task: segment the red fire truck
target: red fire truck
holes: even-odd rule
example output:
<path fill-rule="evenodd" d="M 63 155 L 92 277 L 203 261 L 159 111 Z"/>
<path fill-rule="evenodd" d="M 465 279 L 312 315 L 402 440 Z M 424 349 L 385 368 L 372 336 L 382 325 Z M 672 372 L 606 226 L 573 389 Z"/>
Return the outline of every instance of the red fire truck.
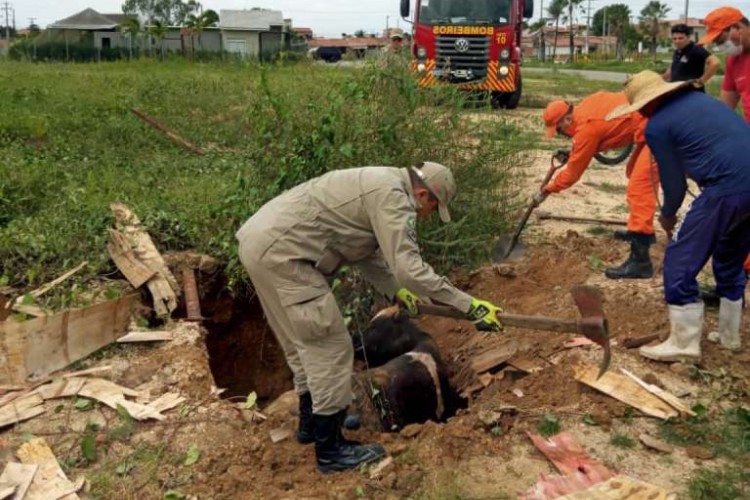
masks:
<path fill-rule="evenodd" d="M 412 48 L 413 64 L 420 86 L 456 85 L 465 90 L 490 93 L 493 107 L 513 109 L 518 106 L 522 91 L 522 83 L 520 67 L 521 55 L 520 49 L 523 20 L 533 17 L 533 0 L 416 0 L 413 16 L 413 43 Z M 410 0 L 401 0 L 401 16 L 408 19 L 411 11 Z"/>

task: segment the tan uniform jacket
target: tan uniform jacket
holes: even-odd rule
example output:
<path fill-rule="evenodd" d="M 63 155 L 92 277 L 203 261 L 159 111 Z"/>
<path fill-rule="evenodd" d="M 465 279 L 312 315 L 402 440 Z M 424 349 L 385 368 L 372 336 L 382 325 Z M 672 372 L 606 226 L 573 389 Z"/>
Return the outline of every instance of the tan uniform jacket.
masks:
<path fill-rule="evenodd" d="M 283 306 L 309 301 L 329 291 L 324 276 L 332 273 L 342 264 L 353 264 L 379 292 L 391 298 L 400 287 L 406 287 L 416 294 L 450 305 L 462 311 L 469 311 L 472 297 L 457 289 L 444 277 L 439 276 L 421 257 L 416 240 L 416 204 L 407 170 L 388 167 L 365 167 L 332 172 L 297 186 L 267 203 L 241 227 L 236 236 L 247 247 L 253 258 L 269 269 L 278 267 L 285 280 L 277 289 Z M 300 264 L 294 272 L 289 273 L 289 266 L 296 263 Z M 320 273 L 313 272 L 309 264 L 313 265 Z"/>

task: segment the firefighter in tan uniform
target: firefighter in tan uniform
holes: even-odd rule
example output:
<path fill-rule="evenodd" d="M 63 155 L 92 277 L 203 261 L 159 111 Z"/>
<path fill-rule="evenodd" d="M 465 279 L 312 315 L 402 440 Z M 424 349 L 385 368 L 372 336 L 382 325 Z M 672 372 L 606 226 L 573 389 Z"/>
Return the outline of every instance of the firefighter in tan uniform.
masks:
<path fill-rule="evenodd" d="M 455 183 L 451 171 L 442 165 L 428 162 L 412 168 L 368 167 L 335 171 L 302 184 L 269 201 L 238 230 L 239 256 L 250 276 L 269 323 L 281 345 L 294 376 L 295 389 L 300 397 L 300 421 L 297 438 L 300 443 L 314 442 L 318 469 L 323 472 L 351 469 L 380 458 L 386 453 L 380 444 L 360 445 L 342 439 L 341 427 L 352 398 L 351 382 L 353 358 L 352 341 L 326 278 L 344 264 L 356 267 L 379 292 L 405 306 L 414 315 L 419 297 L 429 298 L 466 312 L 479 330 L 496 332 L 501 328 L 496 315 L 500 309 L 488 302 L 475 299 L 459 290 L 422 260 L 416 240 L 416 218 L 426 218 L 437 209 L 443 222 L 451 221 L 447 206 L 455 193 Z"/>

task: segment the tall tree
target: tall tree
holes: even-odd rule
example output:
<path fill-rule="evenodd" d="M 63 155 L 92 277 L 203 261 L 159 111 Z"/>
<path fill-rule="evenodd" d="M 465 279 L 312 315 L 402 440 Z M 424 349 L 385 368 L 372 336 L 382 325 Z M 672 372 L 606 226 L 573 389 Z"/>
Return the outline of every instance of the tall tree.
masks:
<path fill-rule="evenodd" d="M 661 31 L 661 24 L 671 10 L 669 6 L 656 0 L 652 0 L 641 10 L 640 16 L 640 20 L 643 31 L 649 35 L 651 42 L 650 50 L 655 61 L 656 59 L 656 52 Z"/>
<path fill-rule="evenodd" d="M 604 35 L 616 37 L 616 48 L 618 59 L 622 60 L 625 45 L 629 38 L 635 38 L 637 35 L 630 23 L 631 12 L 629 6 L 625 4 L 612 4 L 597 11 L 594 15 L 592 26 L 593 33 L 597 36 L 604 36 Z M 603 24 L 606 18 L 607 25 Z"/>
<path fill-rule="evenodd" d="M 197 12 L 200 8 L 200 3 L 195 0 L 125 0 L 122 6 L 123 13 L 130 16 L 138 16 L 149 24 L 155 21 L 159 21 L 163 26 L 180 26 L 185 23 L 189 15 Z"/>
<path fill-rule="evenodd" d="M 556 52 L 559 33 L 559 26 L 560 20 L 563 15 L 565 8 L 567 0 L 552 0 L 551 4 L 548 7 L 547 11 L 549 15 L 555 22 L 555 32 L 554 39 L 553 52 L 552 57 L 554 62 L 556 56 Z"/>
<path fill-rule="evenodd" d="M 573 11 L 575 6 L 579 5 L 583 0 L 566 0 L 568 11 L 569 35 L 569 52 L 570 56 L 569 61 L 572 64 L 575 58 L 575 39 L 574 18 Z"/>
<path fill-rule="evenodd" d="M 168 26 L 160 21 L 155 19 L 148 27 L 148 33 L 151 37 L 159 42 L 160 53 L 160 57 L 163 61 L 165 53 L 164 40 L 166 35 L 168 31 Z"/>
<path fill-rule="evenodd" d="M 202 50 L 202 35 L 205 28 L 217 26 L 219 19 L 219 15 L 213 10 L 208 9 L 198 15 L 190 14 L 186 22 L 186 25 L 190 31 L 191 41 L 191 46 L 194 35 L 198 35 L 198 40 L 199 50 Z"/>
<path fill-rule="evenodd" d="M 128 40 L 129 58 L 132 59 L 133 53 L 133 41 L 137 39 L 141 31 L 141 27 L 140 22 L 137 17 L 126 16 L 123 20 L 118 27 L 121 32 L 127 35 Z"/>

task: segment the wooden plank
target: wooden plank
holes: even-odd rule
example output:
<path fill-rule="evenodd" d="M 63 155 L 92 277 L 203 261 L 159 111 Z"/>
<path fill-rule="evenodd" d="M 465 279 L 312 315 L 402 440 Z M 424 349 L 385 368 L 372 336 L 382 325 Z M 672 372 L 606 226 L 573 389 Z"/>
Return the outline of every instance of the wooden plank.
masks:
<path fill-rule="evenodd" d="M 63 378 L 73 378 L 86 376 L 90 375 L 97 374 L 107 371 L 111 371 L 112 367 L 111 365 L 106 365 L 104 366 L 100 366 L 82 370 L 69 373 L 63 374 Z"/>
<path fill-rule="evenodd" d="M 471 366 L 475 373 L 480 374 L 491 370 L 505 363 L 515 356 L 517 352 L 517 348 L 510 346 L 502 346 L 482 353 L 474 357 L 471 361 Z"/>
<path fill-rule="evenodd" d="M 151 408 L 160 413 L 167 411 L 174 408 L 185 401 L 186 401 L 186 398 L 181 396 L 177 393 L 166 393 L 150 403 L 147 406 Z"/>
<path fill-rule="evenodd" d="M 516 369 L 529 374 L 538 372 L 544 369 L 544 367 L 538 363 L 533 360 L 526 358 L 520 357 L 522 358 L 514 358 L 507 362 L 512 367 Z"/>
<path fill-rule="evenodd" d="M 176 133 L 136 108 L 131 108 L 131 112 L 146 123 L 165 134 L 169 139 L 178 144 L 187 150 L 197 155 L 202 156 L 207 155 L 206 151 L 191 143 Z"/>
<path fill-rule="evenodd" d="M 15 490 L 15 494 L 12 500 L 23 500 L 31 484 L 39 466 L 35 464 L 23 464 L 15 462 L 8 462 L 0 478 L 0 483 L 9 483 L 13 485 Z"/>
<path fill-rule="evenodd" d="M 24 314 L 38 318 L 48 316 L 47 312 L 40 307 L 32 304 L 25 304 L 16 302 L 12 305 L 11 309 L 16 312 Z"/>
<path fill-rule="evenodd" d="M 80 498 L 74 493 L 75 485 L 67 479 L 64 472 L 59 465 L 57 459 L 44 438 L 35 438 L 19 447 L 17 455 L 23 464 L 37 464 L 39 468 L 28 491 L 28 500 L 56 499 L 65 500 L 76 500 Z"/>
<path fill-rule="evenodd" d="M 613 225 L 626 226 L 628 222 L 621 219 L 597 218 L 592 218 L 569 216 L 564 216 L 552 214 L 553 213 L 539 211 L 537 215 L 540 220 L 553 220 L 578 223 L 604 224 Z"/>
<path fill-rule="evenodd" d="M 16 490 L 16 487 L 7 483 L 0 482 L 0 500 L 4 500 L 8 499 L 13 496 Z"/>
<path fill-rule="evenodd" d="M 116 341 L 127 329 L 133 305 L 140 296 L 132 294 L 116 300 L 100 303 L 85 308 L 68 310 L 54 315 L 22 322 L 9 319 L 0 324 L 0 360 L 6 363 L 0 363 L 0 383 L 17 384 L 25 383 L 29 379 L 40 379 L 67 366 L 71 363 L 86 357 L 101 348 Z"/>
<path fill-rule="evenodd" d="M 166 417 L 160 414 L 158 410 L 143 404 L 128 401 L 125 396 L 137 397 L 141 394 L 131 389 L 126 388 L 104 379 L 90 379 L 79 393 L 80 396 L 94 399 L 108 406 L 113 409 L 117 409 L 118 405 L 126 409 L 134 419 L 139 420 L 154 419 L 163 421 Z"/>
<path fill-rule="evenodd" d="M 80 265 L 48 283 L 43 285 L 39 288 L 29 293 L 32 297 L 37 298 L 45 294 L 50 290 L 59 284 L 63 282 L 77 273 L 88 265 L 88 261 L 83 261 Z M 18 303 L 21 299 L 17 299 Z"/>
<path fill-rule="evenodd" d="M 154 302 L 154 309 L 158 316 L 169 316 L 177 307 L 177 297 L 175 291 L 179 289 L 177 282 L 165 262 L 147 231 L 143 227 L 137 216 L 126 206 L 120 203 L 113 203 L 110 207 L 116 219 L 116 227 L 123 235 L 132 249 L 138 261 L 156 273 L 146 284 L 152 295 Z"/>
<path fill-rule="evenodd" d="M 659 398 L 682 413 L 691 416 L 697 416 L 695 412 L 694 412 L 677 397 L 655 385 L 646 383 L 645 381 L 639 378 L 632 373 L 625 369 L 620 369 L 623 373 L 638 384 L 638 385 Z"/>
<path fill-rule="evenodd" d="M 627 377 L 610 371 L 606 372 L 601 378 L 597 380 L 598 368 L 594 366 L 582 366 L 577 371 L 576 376 L 577 380 L 643 412 L 647 415 L 663 419 L 678 417 L 678 412 L 660 399 L 644 389 Z"/>
<path fill-rule="evenodd" d="M 0 428 L 23 421 L 33 418 L 44 413 L 43 400 L 41 396 L 35 394 L 31 394 L 16 399 L 0 408 Z"/>
<path fill-rule="evenodd" d="M 156 273 L 138 260 L 133 250 L 124 235 L 113 229 L 109 229 L 110 240 L 107 244 L 107 251 L 117 267 L 134 288 L 139 288 L 149 281 Z"/>
<path fill-rule="evenodd" d="M 572 493 L 559 498 L 561 500 L 673 500 L 677 498 L 676 494 L 670 492 L 660 487 L 625 476 L 617 476 L 604 482 L 597 484 L 586 490 L 580 492 Z"/>
<path fill-rule="evenodd" d="M 170 341 L 174 339 L 174 333 L 167 331 L 143 331 L 141 332 L 131 332 L 124 336 L 117 339 L 117 343 L 153 342 L 162 341 Z"/>
<path fill-rule="evenodd" d="M 77 396 L 88 380 L 81 378 L 70 378 L 58 380 L 40 387 L 35 390 L 35 393 L 39 395 L 45 400 L 72 397 Z"/>

